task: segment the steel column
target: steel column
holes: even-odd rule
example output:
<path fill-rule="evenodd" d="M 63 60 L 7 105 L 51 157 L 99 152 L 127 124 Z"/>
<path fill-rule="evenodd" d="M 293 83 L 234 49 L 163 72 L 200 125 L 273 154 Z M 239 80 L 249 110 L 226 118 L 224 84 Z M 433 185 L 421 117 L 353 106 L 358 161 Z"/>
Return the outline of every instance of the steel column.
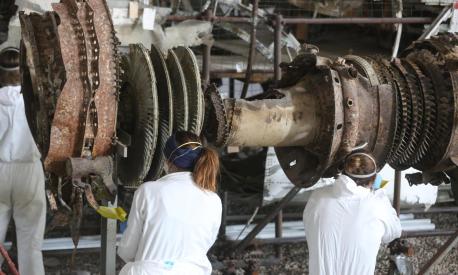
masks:
<path fill-rule="evenodd" d="M 283 236 L 283 212 L 284 211 L 280 210 L 277 215 L 275 221 L 275 237 L 278 238 L 282 238 Z M 282 248 L 279 246 L 277 246 L 276 249 L 276 254 L 277 258 L 281 258 L 282 256 Z"/>
<path fill-rule="evenodd" d="M 245 79 L 240 99 L 241 98 L 245 98 L 246 97 L 251 78 L 252 72 L 252 68 L 255 54 L 256 46 L 256 32 L 257 24 L 258 0 L 252 0 L 252 17 L 251 28 L 250 43 L 248 60 L 247 65 Z"/>
<path fill-rule="evenodd" d="M 395 209 L 399 217 L 400 211 L 400 203 L 401 185 L 401 178 L 402 172 L 398 170 L 395 171 L 394 189 L 393 202 L 393 206 Z"/>
<path fill-rule="evenodd" d="M 210 82 L 210 72 L 211 46 L 209 45 L 203 45 L 202 47 L 203 51 L 202 64 L 202 84 L 205 86 L 209 84 Z"/>
<path fill-rule="evenodd" d="M 245 249 L 262 229 L 278 214 L 289 201 L 294 198 L 297 193 L 301 190 L 301 187 L 295 186 L 283 197 L 281 201 L 279 201 L 272 211 L 260 222 L 256 226 L 241 242 L 236 245 L 232 251 L 232 254 L 236 255 Z"/>
<path fill-rule="evenodd" d="M 113 219 L 109 219 L 101 218 L 101 275 L 116 275 L 116 239 L 117 225 L 117 221 Z M 117 197 L 114 203 L 104 201 L 103 205 L 111 207 L 117 207 Z"/>
<path fill-rule="evenodd" d="M 229 98 L 234 98 L 235 96 L 235 82 L 234 78 L 230 78 L 229 81 Z"/>
<path fill-rule="evenodd" d="M 225 238 L 226 234 L 227 217 L 228 201 L 228 192 L 226 191 L 223 192 L 222 209 L 222 215 L 221 224 L 219 232 L 219 236 Z"/>
<path fill-rule="evenodd" d="M 281 35 L 283 26 L 282 23 L 282 15 L 278 14 L 277 14 L 275 18 L 274 43 L 274 73 L 275 83 L 277 84 L 278 82 L 281 78 L 281 70 L 279 64 L 280 66 L 281 60 L 281 51 L 282 47 L 281 42 Z"/>

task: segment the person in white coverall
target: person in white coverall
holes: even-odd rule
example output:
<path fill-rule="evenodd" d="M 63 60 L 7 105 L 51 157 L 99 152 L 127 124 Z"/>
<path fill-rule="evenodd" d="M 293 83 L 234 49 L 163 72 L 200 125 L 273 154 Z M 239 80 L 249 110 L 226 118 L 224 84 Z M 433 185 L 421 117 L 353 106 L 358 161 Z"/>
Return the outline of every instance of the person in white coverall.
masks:
<path fill-rule="evenodd" d="M 371 155 L 363 153 L 354 153 L 347 157 L 345 161 L 343 174 L 338 177 L 334 184 L 314 191 L 306 205 L 303 216 L 306 238 L 309 250 L 309 274 L 318 275 L 365 275 L 374 274 L 377 255 L 381 242 L 388 243 L 400 237 L 402 231 L 400 221 L 394 209 L 382 189 L 372 190 L 373 182 L 377 179 L 376 171 L 377 171 L 376 163 Z"/>
<path fill-rule="evenodd" d="M 0 52 L 0 243 L 4 243 L 7 230 L 11 217 L 13 217 L 16 227 L 18 251 L 19 273 L 23 275 L 32 275 L 44 274 L 44 270 L 41 249 L 44 233 L 46 213 L 46 205 L 43 168 L 40 159 L 40 154 L 35 144 L 27 123 L 19 78 L 19 51 L 14 48 L 6 48 Z M 0 256 L 0 265 L 3 260 Z"/>
<path fill-rule="evenodd" d="M 199 138 L 194 134 L 187 132 L 178 132 L 169 138 L 164 149 L 167 175 L 156 181 L 144 183 L 136 190 L 128 219 L 128 224 L 119 245 L 118 254 L 126 263 L 119 275 L 145 275 L 149 274 L 160 275 L 164 274 L 185 275 L 203 275 L 211 274 L 212 268 L 206 254 L 216 240 L 221 221 L 222 208 L 221 201 L 216 192 L 216 184 L 219 167 L 219 161 L 217 153 L 213 150 L 203 146 Z"/>

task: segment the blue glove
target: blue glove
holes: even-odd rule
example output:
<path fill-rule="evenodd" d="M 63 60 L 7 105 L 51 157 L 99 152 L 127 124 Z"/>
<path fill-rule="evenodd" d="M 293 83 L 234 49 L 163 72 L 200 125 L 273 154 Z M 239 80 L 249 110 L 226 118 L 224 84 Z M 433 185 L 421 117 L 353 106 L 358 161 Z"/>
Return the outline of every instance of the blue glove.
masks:
<path fill-rule="evenodd" d="M 123 221 L 125 222 L 121 222 L 119 225 L 119 230 L 121 234 L 124 233 L 124 232 L 127 228 L 127 221 Z"/>

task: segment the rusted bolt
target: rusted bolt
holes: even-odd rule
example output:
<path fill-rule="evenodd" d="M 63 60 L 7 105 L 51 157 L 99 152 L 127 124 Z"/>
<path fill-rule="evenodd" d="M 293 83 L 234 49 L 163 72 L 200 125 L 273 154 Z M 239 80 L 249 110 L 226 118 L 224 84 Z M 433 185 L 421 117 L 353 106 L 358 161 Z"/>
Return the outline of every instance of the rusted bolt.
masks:
<path fill-rule="evenodd" d="M 348 98 L 346 104 L 347 102 L 347 106 L 349 107 L 352 107 L 353 105 L 353 100 L 350 98 Z"/>

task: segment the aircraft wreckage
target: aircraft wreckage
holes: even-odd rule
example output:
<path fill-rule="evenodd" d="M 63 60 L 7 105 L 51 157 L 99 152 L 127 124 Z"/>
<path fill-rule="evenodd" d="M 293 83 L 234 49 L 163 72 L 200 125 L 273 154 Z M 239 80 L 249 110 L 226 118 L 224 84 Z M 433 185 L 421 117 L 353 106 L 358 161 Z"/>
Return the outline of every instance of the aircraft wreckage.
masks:
<path fill-rule="evenodd" d="M 222 99 L 213 85 L 203 95 L 196 57 L 189 48 L 179 47 L 164 53 L 153 45 L 149 50 L 141 45 L 130 45 L 128 53 L 121 56 L 107 6 L 104 1 L 92 0 L 81 1 L 63 0 L 53 5 L 53 11 L 42 14 L 20 14 L 22 33 L 21 66 L 23 92 L 29 124 L 42 155 L 47 176 L 48 198 L 53 211 L 60 207 L 72 215 L 72 229 L 77 230 L 80 223 L 84 196 L 93 208 L 97 209 L 99 200 L 116 194 L 116 184 L 132 187 L 161 176 L 164 161 L 162 150 L 166 138 L 174 131 L 181 129 L 203 134 L 217 146 L 233 145 L 246 146 L 274 146 L 283 169 L 293 184 L 304 187 L 312 186 L 320 177 L 330 177 L 338 174 L 343 158 L 357 147 L 372 152 L 381 168 L 386 163 L 397 169 L 414 167 L 424 173 L 408 176 L 412 183 L 451 181 L 456 186 L 458 155 L 458 36 L 450 34 L 416 42 L 403 52 L 402 57 L 391 62 L 379 57 L 346 56 L 335 60 L 319 57 L 317 47 L 306 45 L 292 62 L 282 64 L 282 79 L 275 89 L 253 99 Z"/>

